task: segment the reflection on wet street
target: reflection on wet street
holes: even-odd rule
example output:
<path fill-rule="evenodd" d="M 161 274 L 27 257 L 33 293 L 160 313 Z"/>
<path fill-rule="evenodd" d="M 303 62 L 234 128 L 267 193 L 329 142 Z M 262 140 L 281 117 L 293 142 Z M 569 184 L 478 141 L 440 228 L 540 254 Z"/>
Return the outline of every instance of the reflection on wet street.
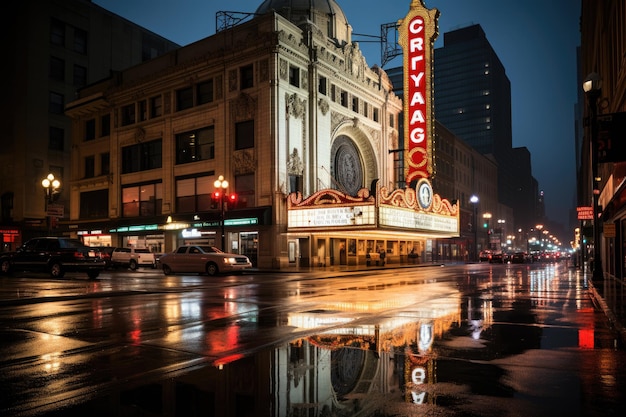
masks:
<path fill-rule="evenodd" d="M 222 277 L 110 274 L 94 284 L 73 280 L 47 282 L 26 277 L 2 278 L 0 289 L 0 347 L 3 353 L 0 377 L 0 415 L 94 416 L 612 416 L 623 408 L 626 389 L 626 354 L 602 311 L 594 307 L 585 276 L 564 264 L 496 265 L 486 264 L 360 271 L 262 274 Z"/>

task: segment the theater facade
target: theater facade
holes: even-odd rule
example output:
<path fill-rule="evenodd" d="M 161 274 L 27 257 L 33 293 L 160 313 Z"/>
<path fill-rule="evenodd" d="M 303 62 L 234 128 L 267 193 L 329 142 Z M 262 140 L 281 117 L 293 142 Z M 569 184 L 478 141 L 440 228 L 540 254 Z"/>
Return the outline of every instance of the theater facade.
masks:
<path fill-rule="evenodd" d="M 396 96 L 384 69 L 368 66 L 343 11 L 334 0 L 302 1 L 263 1 L 253 19 L 224 29 L 209 37 L 119 73 L 79 91 L 77 99 L 65 106 L 73 122 L 70 218 L 61 225 L 68 234 L 81 236 L 88 244 L 148 247 L 157 252 L 166 252 L 186 243 L 222 244 L 227 251 L 247 254 L 258 268 L 310 267 L 432 261 L 434 240 L 459 236 L 459 211 L 456 204 L 437 194 L 431 184 L 436 171 L 433 161 L 432 48 L 437 32 L 438 11 L 426 9 L 421 1 L 414 0 L 399 25 L 405 63 L 405 98 Z M 221 176 L 229 183 L 223 192 L 234 199 L 215 201 L 215 181 Z"/>

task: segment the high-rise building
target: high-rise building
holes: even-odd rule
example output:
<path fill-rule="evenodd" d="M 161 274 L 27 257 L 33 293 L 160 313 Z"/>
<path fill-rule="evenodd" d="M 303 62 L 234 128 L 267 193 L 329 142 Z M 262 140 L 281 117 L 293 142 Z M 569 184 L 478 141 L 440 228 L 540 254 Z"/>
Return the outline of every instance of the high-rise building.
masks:
<path fill-rule="evenodd" d="M 75 99 L 76 90 L 124 69 L 160 55 L 179 46 L 86 0 L 27 0 L 14 3 L 10 17 L 3 24 L 5 47 L 3 66 L 5 85 L 0 104 L 0 122 L 3 127 L 0 131 L 0 220 L 1 251 L 15 248 L 25 238 L 50 232 L 46 222 L 46 211 L 49 207 L 42 181 L 51 172 L 61 183 L 53 202 L 60 219 L 69 218 L 71 120 L 64 114 L 65 104 Z M 108 169 L 107 155 L 97 155 L 103 162 L 104 171 Z M 110 129 L 111 120 L 101 128 Z"/>
<path fill-rule="evenodd" d="M 498 165 L 498 196 L 500 203 L 513 208 L 516 228 L 530 228 L 535 221 L 535 214 L 528 211 L 528 204 L 519 204 L 527 201 L 532 207 L 537 197 L 532 188 L 525 185 L 532 183 L 531 176 L 530 158 L 518 161 L 512 147 L 511 94 L 510 82 L 503 65 L 493 49 L 480 25 L 474 25 L 444 33 L 444 46 L 435 50 L 435 77 L 434 86 L 436 119 L 467 143 L 484 155 L 492 155 Z M 527 163 L 522 169 L 517 169 L 521 163 Z"/>

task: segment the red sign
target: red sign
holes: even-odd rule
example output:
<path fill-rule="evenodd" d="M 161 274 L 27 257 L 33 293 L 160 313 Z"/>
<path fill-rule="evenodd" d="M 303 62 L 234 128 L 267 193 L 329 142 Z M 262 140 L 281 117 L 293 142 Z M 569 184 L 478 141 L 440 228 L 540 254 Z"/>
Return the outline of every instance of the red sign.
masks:
<path fill-rule="evenodd" d="M 436 9 L 429 10 L 425 8 L 421 0 L 413 0 L 408 14 L 399 24 L 400 37 L 399 41 L 404 50 L 404 126 L 405 168 L 405 179 L 408 184 L 422 178 L 429 178 L 432 172 L 432 144 L 433 130 L 432 99 L 432 46 L 437 33 L 437 20 L 439 13 Z"/>
<path fill-rule="evenodd" d="M 577 207 L 578 219 L 579 220 L 593 220 L 594 218 L 593 211 L 593 207 L 589 207 L 583 206 L 585 207 Z"/>

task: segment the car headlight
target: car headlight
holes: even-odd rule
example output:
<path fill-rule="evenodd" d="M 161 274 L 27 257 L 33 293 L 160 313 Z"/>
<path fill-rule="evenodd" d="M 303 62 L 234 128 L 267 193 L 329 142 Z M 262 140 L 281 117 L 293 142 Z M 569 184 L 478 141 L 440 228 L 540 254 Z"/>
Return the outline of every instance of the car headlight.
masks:
<path fill-rule="evenodd" d="M 230 257 L 228 258 L 224 258 L 224 262 L 228 264 L 236 264 L 236 259 L 234 257 Z"/>

